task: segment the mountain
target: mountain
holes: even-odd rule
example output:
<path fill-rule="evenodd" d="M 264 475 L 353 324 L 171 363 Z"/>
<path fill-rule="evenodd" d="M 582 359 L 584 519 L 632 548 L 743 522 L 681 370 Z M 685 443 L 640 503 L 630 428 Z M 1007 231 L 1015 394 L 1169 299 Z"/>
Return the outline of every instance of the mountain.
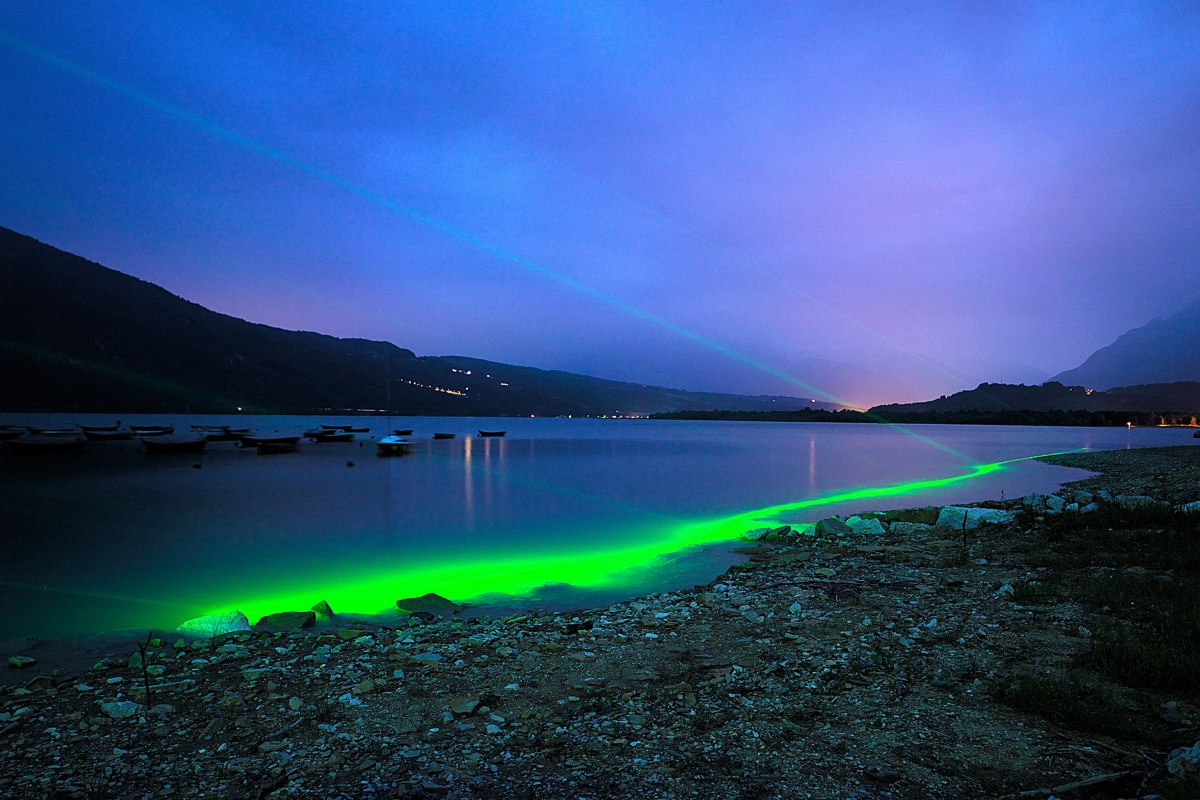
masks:
<path fill-rule="evenodd" d="M 1096 351 L 1080 366 L 1056 375 L 1053 380 L 1070 384 L 1079 384 L 1096 389 L 1108 389 L 1112 387 L 1200 380 L 1200 298 L 1178 313 L 1165 319 L 1157 318 L 1146 325 L 1132 330 L 1121 336 L 1112 344 Z"/>
<path fill-rule="evenodd" d="M 1168 412 L 1200 413 L 1200 382 L 1195 381 L 1125 386 L 1103 391 L 1094 391 L 1081 386 L 1067 386 L 1055 380 L 1036 386 L 982 383 L 976 389 L 963 391 L 926 402 L 880 405 L 869 410 L 873 413 L 891 419 L 899 415 L 935 412 L 946 413 L 969 411 L 987 412 L 1072 410 L 1145 412 L 1149 413 Z"/>
<path fill-rule="evenodd" d="M 8 229 L 0 228 L 0 385 L 0 409 L 69 411 L 307 413 L 385 410 L 390 375 L 392 413 L 404 415 L 637 416 L 686 408 L 734 408 L 742 410 L 791 410 L 832 406 L 801 398 L 700 393 L 615 381 L 460 357 L 422 357 L 389 343 L 284 330 L 217 313 L 178 297 L 157 286 L 65 252 Z"/>

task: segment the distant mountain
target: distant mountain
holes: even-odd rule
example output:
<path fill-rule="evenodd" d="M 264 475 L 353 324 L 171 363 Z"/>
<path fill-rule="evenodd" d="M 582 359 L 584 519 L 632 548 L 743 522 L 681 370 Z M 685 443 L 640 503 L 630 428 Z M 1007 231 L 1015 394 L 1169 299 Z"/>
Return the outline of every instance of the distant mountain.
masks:
<path fill-rule="evenodd" d="M 1069 384 L 1078 384 L 1095 389 L 1108 389 L 1112 387 L 1200 380 L 1200 298 L 1181 311 L 1167 319 L 1157 318 L 1146 325 L 1132 330 L 1121 336 L 1112 344 L 1096 351 L 1079 367 L 1060 373 L 1053 380 Z"/>
<path fill-rule="evenodd" d="M 1038 386 L 982 383 L 976 388 L 926 402 L 880 405 L 869 410 L 873 413 L 892 419 L 898 415 L 934 412 L 942 413 L 972 411 L 980 412 L 1078 410 L 1094 411 L 1163 412 L 1200 413 L 1200 382 L 1193 381 L 1117 387 L 1107 391 L 1093 391 L 1080 386 L 1067 386 L 1055 380 Z"/>
<path fill-rule="evenodd" d="M 422 357 L 389 343 L 284 330 L 217 313 L 178 297 L 157 286 L 52 247 L 5 228 L 0 230 L 0 410 L 90 411 L 310 413 L 385 410 L 390 373 L 392 413 L 414 415 L 629 416 L 691 408 L 727 408 L 743 410 L 789 410 L 833 407 L 804 398 L 699 393 L 602 379 L 462 357 Z"/>

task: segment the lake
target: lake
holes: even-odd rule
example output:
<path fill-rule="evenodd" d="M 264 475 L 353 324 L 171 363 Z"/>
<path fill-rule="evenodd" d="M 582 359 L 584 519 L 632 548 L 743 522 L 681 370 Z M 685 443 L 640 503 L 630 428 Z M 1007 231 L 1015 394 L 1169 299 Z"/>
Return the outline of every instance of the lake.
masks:
<path fill-rule="evenodd" d="M 339 613 L 394 614 L 394 601 L 431 591 L 456 599 L 512 608 L 575 608 L 709 581 L 741 557 L 729 552 L 729 541 L 758 524 L 813 521 L 837 513 L 1008 497 L 1049 490 L 1084 473 L 1025 460 L 983 469 L 978 466 L 1082 447 L 1107 449 L 1193 443 L 1190 429 L 1143 429 L 704 422 L 573 419 L 392 418 L 392 428 L 414 428 L 419 447 L 406 457 L 377 458 L 371 437 L 385 434 L 384 418 L 125 416 L 127 422 L 236 425 L 266 432 L 298 432 L 319 422 L 349 422 L 373 428 L 360 443 L 305 444 L 297 453 L 265 456 L 230 443 L 211 443 L 201 454 L 147 454 L 134 442 L 93 442 L 80 454 L 28 455 L 0 453 L 1 596 L 0 637 L 52 636 L 140 627 L 171 629 L 188 617 L 237 607 L 252 619 L 273 611 L 307 609 L 323 598 Z M 7 414 L 0 424 L 100 424 L 111 416 Z M 507 438 L 476 438 L 478 429 L 507 429 Z M 433 431 L 457 432 L 458 439 L 433 441 Z"/>

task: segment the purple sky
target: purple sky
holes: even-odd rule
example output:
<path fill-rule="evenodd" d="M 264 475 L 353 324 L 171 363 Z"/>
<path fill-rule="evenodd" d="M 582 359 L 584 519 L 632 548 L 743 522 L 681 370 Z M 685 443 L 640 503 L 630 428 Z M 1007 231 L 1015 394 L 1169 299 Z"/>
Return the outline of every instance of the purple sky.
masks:
<path fill-rule="evenodd" d="M 144 3 L 60 4 L 45 0 L 0 8 L 0 223 L 156 283 L 211 308 L 273 325 L 395 341 L 422 354 L 460 354 L 685 388 L 837 398 L 857 404 L 928 398 L 986 380 L 1037 382 L 1077 364 L 1125 330 L 1179 310 L 1200 291 L 1200 11 L 1195 4 L 892 4 L 401 4 Z"/>

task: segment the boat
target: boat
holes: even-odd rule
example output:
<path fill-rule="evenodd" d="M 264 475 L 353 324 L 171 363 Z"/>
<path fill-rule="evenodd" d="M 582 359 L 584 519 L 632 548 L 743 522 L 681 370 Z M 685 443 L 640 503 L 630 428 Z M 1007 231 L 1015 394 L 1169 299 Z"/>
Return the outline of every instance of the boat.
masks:
<path fill-rule="evenodd" d="M 506 435 L 506 431 L 490 431 L 478 430 L 478 435 L 485 438 L 490 437 L 503 437 Z"/>
<path fill-rule="evenodd" d="M 175 429 L 173 425 L 141 425 L 131 424 L 129 427 L 132 432 L 139 437 L 169 435 L 174 434 Z"/>
<path fill-rule="evenodd" d="M 265 436 L 245 434 L 239 436 L 239 441 L 243 447 L 258 447 L 263 444 L 272 445 L 282 445 L 289 444 L 295 446 L 299 444 L 301 436 Z"/>
<path fill-rule="evenodd" d="M 392 435 L 381 438 L 376 444 L 377 455 L 382 456 L 402 455 L 409 452 L 416 447 L 416 444 L 402 436 Z"/>
<path fill-rule="evenodd" d="M 183 436 L 162 435 L 151 437 L 142 437 L 141 442 L 148 453 L 183 453 L 198 452 L 204 449 L 207 439 L 203 436 Z"/>
<path fill-rule="evenodd" d="M 314 442 L 344 442 L 353 441 L 355 434 L 347 430 L 335 429 L 315 429 L 304 432 L 304 436 Z"/>
<path fill-rule="evenodd" d="M 87 442 L 86 438 L 78 433 L 75 437 L 59 436 L 49 436 L 31 434 L 9 440 L 5 443 L 13 453 L 30 453 L 73 452 L 80 451 Z"/>
<path fill-rule="evenodd" d="M 334 425 L 320 424 L 319 427 L 326 430 L 333 431 L 345 431 L 349 430 L 354 426 L 350 425 Z"/>
<path fill-rule="evenodd" d="M 284 437 L 293 439 L 290 441 L 278 440 L 262 441 L 257 446 L 257 452 L 261 455 L 295 452 L 298 448 L 299 437 Z"/>
<path fill-rule="evenodd" d="M 451 439 L 455 438 L 456 434 L 452 433 L 445 433 L 435 432 L 432 437 L 437 440 Z"/>
<path fill-rule="evenodd" d="M 198 433 L 212 434 L 217 433 L 227 433 L 231 427 L 227 425 L 190 425 L 189 427 Z"/>
<path fill-rule="evenodd" d="M 101 441 L 128 440 L 133 438 L 133 432 L 128 430 L 94 430 L 85 428 L 83 432 L 88 441 Z"/>
<path fill-rule="evenodd" d="M 369 433 L 371 428 L 367 427 L 347 427 L 342 430 L 351 433 Z"/>
<path fill-rule="evenodd" d="M 408 429 L 402 430 L 398 429 L 393 431 L 393 435 L 402 437 L 409 436 L 413 434 L 413 429 Z"/>
<path fill-rule="evenodd" d="M 100 426 L 78 425 L 85 433 L 90 431 L 93 432 L 111 432 L 116 431 L 120 428 L 121 422 L 119 419 L 115 424 L 104 426 Z"/>
<path fill-rule="evenodd" d="M 79 436 L 80 432 L 77 428 L 44 429 L 31 427 L 27 429 L 29 433 L 42 436 L 65 437 Z"/>
<path fill-rule="evenodd" d="M 27 428 L 13 426 L 0 426 L 0 441 L 5 441 L 15 439 L 28 434 Z"/>

